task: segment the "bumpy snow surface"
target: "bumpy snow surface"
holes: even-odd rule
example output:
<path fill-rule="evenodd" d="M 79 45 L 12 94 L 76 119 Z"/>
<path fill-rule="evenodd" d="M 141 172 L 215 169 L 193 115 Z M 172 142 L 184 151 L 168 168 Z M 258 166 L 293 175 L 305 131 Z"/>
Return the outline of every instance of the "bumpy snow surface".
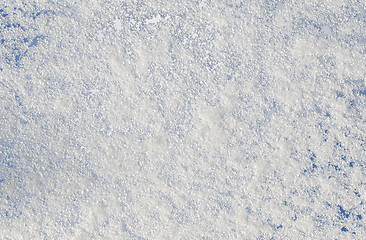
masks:
<path fill-rule="evenodd" d="M 360 0 L 75 0 L 2 0 L 0 4 L 0 239 L 60 240 L 69 239 L 266 239 L 366 239 L 366 85 L 366 1 Z"/>

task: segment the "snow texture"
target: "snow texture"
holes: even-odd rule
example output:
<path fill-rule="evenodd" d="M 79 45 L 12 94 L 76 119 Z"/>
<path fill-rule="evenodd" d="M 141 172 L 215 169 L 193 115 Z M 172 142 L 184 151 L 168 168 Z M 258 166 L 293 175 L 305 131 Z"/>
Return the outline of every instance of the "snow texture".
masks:
<path fill-rule="evenodd" d="M 86 239 L 366 239 L 366 84 L 366 0 L 126 0 L 3 0 L 0 4 L 0 239 Z"/>

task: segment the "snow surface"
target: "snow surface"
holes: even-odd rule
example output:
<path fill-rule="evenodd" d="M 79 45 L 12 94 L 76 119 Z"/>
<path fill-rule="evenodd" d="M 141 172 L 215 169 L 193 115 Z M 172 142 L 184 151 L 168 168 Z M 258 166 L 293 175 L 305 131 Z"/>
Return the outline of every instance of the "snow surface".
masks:
<path fill-rule="evenodd" d="M 366 239 L 366 195 L 366 2 L 362 0 L 308 0 L 304 1 L 232 0 L 154 0 L 87 0 L 70 1 L 62 0 L 3 0 L 0 7 L 0 239 L 323 239 Z"/>

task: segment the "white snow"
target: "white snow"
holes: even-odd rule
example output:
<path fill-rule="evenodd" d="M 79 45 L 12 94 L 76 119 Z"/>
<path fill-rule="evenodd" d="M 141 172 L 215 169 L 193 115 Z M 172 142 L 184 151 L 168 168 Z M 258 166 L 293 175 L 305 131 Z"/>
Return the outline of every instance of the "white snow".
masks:
<path fill-rule="evenodd" d="M 185 1 L 66 1 L 4 1 L 0 5 L 0 239 L 361 239 L 365 234 L 365 182 L 366 92 L 365 5 L 360 1 Z"/>

